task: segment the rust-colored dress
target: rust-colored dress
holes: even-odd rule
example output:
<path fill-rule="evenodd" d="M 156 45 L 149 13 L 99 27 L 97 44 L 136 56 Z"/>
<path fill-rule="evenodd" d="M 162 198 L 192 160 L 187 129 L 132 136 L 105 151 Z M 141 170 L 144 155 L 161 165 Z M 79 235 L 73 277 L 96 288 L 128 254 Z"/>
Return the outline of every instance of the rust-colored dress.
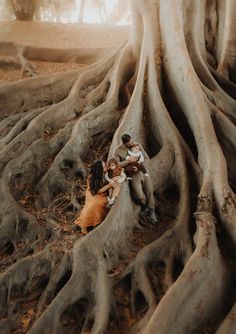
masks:
<path fill-rule="evenodd" d="M 107 191 L 94 195 L 91 194 L 89 187 L 89 183 L 87 180 L 87 187 L 85 195 L 85 204 L 79 216 L 75 222 L 75 224 L 80 225 L 78 226 L 84 227 L 95 226 L 101 223 L 105 218 L 109 210 L 109 209 L 106 208 L 107 202 L 107 197 L 106 199 Z"/>

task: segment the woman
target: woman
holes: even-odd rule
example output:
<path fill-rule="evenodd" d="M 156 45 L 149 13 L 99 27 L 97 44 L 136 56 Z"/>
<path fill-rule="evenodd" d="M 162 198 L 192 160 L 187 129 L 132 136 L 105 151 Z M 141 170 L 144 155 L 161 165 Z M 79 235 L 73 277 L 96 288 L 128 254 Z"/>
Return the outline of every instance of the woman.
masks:
<path fill-rule="evenodd" d="M 113 186 L 111 181 L 109 184 L 105 185 L 104 175 L 105 163 L 101 160 L 96 160 L 93 164 L 87 179 L 87 187 L 85 197 L 85 205 L 75 223 L 81 227 L 81 232 L 84 234 L 88 234 L 87 227 L 91 226 L 95 226 L 101 223 L 105 218 L 109 210 L 106 208 L 107 200 L 106 195 L 107 197 L 107 190 Z"/>

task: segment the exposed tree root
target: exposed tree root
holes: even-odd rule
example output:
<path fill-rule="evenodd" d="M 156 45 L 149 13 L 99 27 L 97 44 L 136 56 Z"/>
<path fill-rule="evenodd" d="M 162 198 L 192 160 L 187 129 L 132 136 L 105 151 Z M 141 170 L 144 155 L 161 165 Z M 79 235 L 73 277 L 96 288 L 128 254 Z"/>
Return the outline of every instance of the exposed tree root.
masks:
<path fill-rule="evenodd" d="M 133 27 L 129 41 L 118 49 L 103 54 L 94 50 L 90 55 L 86 53 L 78 55 L 77 50 L 60 50 L 57 60 L 95 62 L 84 69 L 48 77 L 29 79 L 0 88 L 0 107 L 2 114 L 0 148 L 0 213 L 0 266 L 2 273 L 0 277 L 0 322 L 8 334 L 18 329 L 32 333 L 136 333 L 185 334 L 210 332 L 233 333 L 235 326 L 235 304 L 236 292 L 232 282 L 235 275 L 236 208 L 235 183 L 236 179 L 235 164 L 235 92 L 233 64 L 231 59 L 235 52 L 235 42 L 230 49 L 229 31 L 233 30 L 233 1 L 228 1 L 225 7 L 217 1 L 148 0 L 132 1 Z M 139 206 L 132 201 L 128 183 L 124 182 L 119 196 L 103 223 L 83 238 L 73 223 L 84 202 L 85 179 L 92 159 L 112 156 L 122 134 L 128 132 L 145 147 L 151 159 L 146 162 L 152 176 L 157 212 L 161 220 L 158 226 L 153 226 L 141 215 Z M 35 59 L 35 49 L 27 46 L 20 51 L 23 58 Z M 55 55 L 55 49 L 46 53 L 41 49 L 37 58 L 47 60 Z M 231 21 L 226 30 L 226 20 Z M 218 28 L 219 40 L 215 41 Z M 14 53 L 19 49 L 13 44 Z"/>
<path fill-rule="evenodd" d="M 33 65 L 28 61 L 33 60 L 38 60 L 52 62 L 76 62 L 82 64 L 90 64 L 95 62 L 99 58 L 106 54 L 108 50 L 104 48 L 97 48 L 65 49 L 58 49 L 42 48 L 17 44 L 13 42 L 0 42 L 0 55 L 6 57 L 2 59 L 15 65 L 18 64 L 21 68 L 21 74 L 26 73 L 30 76 L 34 76 L 37 72 Z"/>

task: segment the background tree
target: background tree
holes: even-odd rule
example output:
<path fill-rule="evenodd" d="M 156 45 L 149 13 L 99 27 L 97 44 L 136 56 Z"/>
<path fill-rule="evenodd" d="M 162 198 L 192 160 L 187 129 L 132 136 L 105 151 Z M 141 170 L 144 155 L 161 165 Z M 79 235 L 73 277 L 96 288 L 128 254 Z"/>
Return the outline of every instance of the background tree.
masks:
<path fill-rule="evenodd" d="M 107 13 L 106 8 L 105 1 L 101 0 L 92 0 L 92 4 L 96 6 L 100 17 L 101 23 L 105 24 L 107 21 Z"/>
<path fill-rule="evenodd" d="M 10 0 L 10 3 L 14 14 L 16 19 L 18 20 L 25 21 L 32 21 L 36 10 L 37 2 L 39 0 Z"/>
<path fill-rule="evenodd" d="M 76 4 L 75 0 L 71 0 L 67 1 L 63 0 L 31 0 L 33 1 L 27 0 L 11 0 L 7 1 L 1 0 L 0 4 L 3 10 L 2 17 L 5 20 L 9 19 L 9 13 L 14 16 L 16 20 L 27 21 L 39 20 L 43 21 L 47 20 L 55 22 L 70 21 L 70 17 L 73 11 L 76 10 Z"/>
<path fill-rule="evenodd" d="M 83 23 L 84 19 L 84 12 L 86 1 L 87 0 L 82 0 L 80 1 L 79 14 L 79 23 Z"/>
<path fill-rule="evenodd" d="M 9 1 L 5 0 L 0 0 L 0 21 L 8 21 L 13 19 L 12 8 Z"/>
<path fill-rule="evenodd" d="M 127 1 L 118 0 L 114 7 L 112 11 L 109 15 L 107 20 L 109 24 L 113 24 L 118 22 L 124 19 L 128 22 L 130 21 L 129 2 Z"/>
<path fill-rule="evenodd" d="M 115 50 L 107 50 L 103 56 L 86 68 L 48 77 L 33 78 L 0 87 L 1 130 L 0 155 L 0 210 L 1 214 L 0 243 L 2 272 L 0 278 L 0 303 L 1 329 L 8 333 L 19 327 L 23 312 L 27 312 L 29 333 L 121 333 L 182 333 L 234 333 L 236 328 L 235 313 L 235 243 L 236 239 L 235 156 L 236 133 L 235 128 L 235 83 L 231 81 L 235 74 L 232 58 L 235 54 L 234 24 L 235 1 L 226 1 L 222 7 L 217 1 L 165 0 L 132 0 L 131 4 L 133 23 L 130 37 L 126 44 Z M 124 185 L 119 198 L 103 223 L 85 237 L 79 239 L 79 233 L 73 230 L 73 220 L 82 203 L 87 167 L 94 158 L 112 156 L 123 132 L 129 132 L 149 153 L 157 205 L 161 216 L 161 224 L 156 229 L 139 219 L 139 207 L 131 201 L 128 184 Z M 90 59 L 94 59 L 99 53 L 92 49 Z"/>
<path fill-rule="evenodd" d="M 114 3 L 113 8 L 110 13 L 107 12 L 105 1 L 101 0 L 80 0 L 78 9 L 75 0 L 65 1 L 67 0 L 35 0 L 31 1 L 17 0 L 0 0 L 1 15 L 0 18 L 5 21 L 10 20 L 14 17 L 16 20 L 27 21 L 34 21 L 32 20 L 41 21 L 64 22 L 73 22 L 74 17 L 71 17 L 74 12 L 78 10 L 78 19 L 80 23 L 84 23 L 85 8 L 94 10 L 98 13 L 101 24 L 114 24 L 123 18 L 127 19 L 129 16 L 128 3 L 120 0 Z"/>

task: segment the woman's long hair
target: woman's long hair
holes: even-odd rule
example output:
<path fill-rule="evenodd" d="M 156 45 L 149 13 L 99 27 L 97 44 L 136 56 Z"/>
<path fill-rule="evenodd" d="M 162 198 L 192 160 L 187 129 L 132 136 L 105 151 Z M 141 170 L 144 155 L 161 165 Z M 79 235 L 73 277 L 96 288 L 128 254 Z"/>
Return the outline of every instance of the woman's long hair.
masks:
<path fill-rule="evenodd" d="M 89 186 L 91 194 L 94 195 L 98 192 L 98 190 L 102 187 L 104 182 L 103 177 L 104 170 L 103 169 L 103 162 L 102 160 L 98 160 L 94 162 L 93 161 L 89 175 Z"/>

